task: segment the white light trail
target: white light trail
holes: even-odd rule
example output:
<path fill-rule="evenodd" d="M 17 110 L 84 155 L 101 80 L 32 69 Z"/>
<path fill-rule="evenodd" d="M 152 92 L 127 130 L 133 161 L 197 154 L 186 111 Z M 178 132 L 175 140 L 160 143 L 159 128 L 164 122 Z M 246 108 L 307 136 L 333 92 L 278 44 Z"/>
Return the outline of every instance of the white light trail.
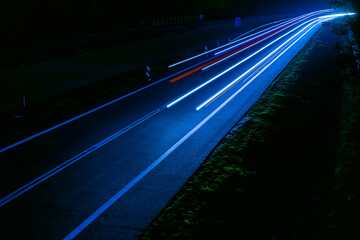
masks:
<path fill-rule="evenodd" d="M 316 26 L 320 23 L 318 23 L 316 24 L 308 30 L 300 37 L 293 43 L 288 47 L 280 54 L 274 59 L 264 68 L 260 71 L 254 76 L 244 85 L 238 90 L 237 90 L 235 94 L 241 93 L 240 92 L 244 89 L 254 80 L 263 72 L 282 55 L 298 41 L 305 35 L 310 31 Z M 230 98 L 233 98 L 234 94 L 231 97 L 224 102 L 228 102 Z"/>
<path fill-rule="evenodd" d="M 254 44 L 247 47 L 243 49 L 216 62 L 203 68 L 202 70 L 205 70 L 222 62 L 236 55 L 237 54 L 242 52 L 251 47 L 268 39 L 268 37 L 259 41 Z M 281 39 L 297 29 L 302 26 L 309 22 L 314 21 L 316 21 L 313 19 L 311 20 L 309 20 L 304 23 L 303 23 L 294 29 L 278 38 L 272 42 L 251 55 L 251 57 L 255 55 L 261 51 L 268 47 L 277 41 Z M 284 29 L 274 34 L 277 34 L 287 29 L 285 27 Z M 249 57 L 245 59 L 248 60 L 249 58 Z M 241 61 L 241 63 L 243 62 L 245 61 Z M 269 36 L 270 37 L 274 35 Z"/>
<path fill-rule="evenodd" d="M 219 74 L 207 81 L 197 87 L 180 97 L 168 104 L 167 107 L 168 108 L 172 107 L 174 105 L 202 88 L 218 78 L 231 70 L 244 62 L 254 56 L 280 39 L 285 36 L 289 34 L 307 23 L 313 21 L 313 22 L 317 20 L 308 20 L 308 21 L 300 25 L 288 33 L 285 34 L 267 45 L 249 56 L 244 59 L 243 59 L 237 63 Z"/>
<path fill-rule="evenodd" d="M 258 66 L 273 55 L 282 47 L 298 35 L 309 27 L 311 28 L 299 37 L 288 47 L 280 54 L 269 64 L 260 71 L 251 81 L 254 79 L 261 73 L 266 69 L 277 59 L 282 55 L 292 46 L 297 42 L 308 32 L 320 23 L 322 22 L 331 20 L 337 17 L 345 16 L 354 15 L 353 13 L 345 13 L 343 14 L 336 14 L 319 17 L 313 22 L 309 24 L 292 37 L 285 42 L 267 56 L 251 68 L 241 75 L 215 94 L 200 105 L 195 110 L 199 110 L 208 104 L 219 96 L 228 89 L 239 81 L 252 70 L 256 67 Z M 314 26 L 310 27 L 312 25 L 316 20 L 317 22 Z"/>
<path fill-rule="evenodd" d="M 325 13 L 326 12 L 330 12 L 334 10 L 332 9 L 324 9 L 326 10 L 321 10 L 306 14 L 296 17 L 286 21 L 285 23 L 280 23 L 274 26 L 272 26 L 266 29 L 262 30 L 258 32 L 245 37 L 224 45 L 208 51 L 194 56 L 183 60 L 168 66 L 168 68 L 172 68 L 173 67 L 181 64 L 196 58 L 212 52 L 222 48 L 233 44 L 253 36 L 261 33 L 270 29 L 272 29 L 280 25 L 285 25 L 302 18 L 307 18 L 310 16 L 317 14 Z M 240 45 L 242 44 L 244 43 L 240 43 Z M 280 21 L 275 21 L 278 22 Z M 270 24 L 265 24 L 268 25 Z"/>
<path fill-rule="evenodd" d="M 304 20 L 314 15 L 319 14 L 318 12 L 313 12 L 315 13 L 311 13 L 300 16 L 292 19 L 284 23 L 279 24 L 270 28 L 271 30 L 268 31 L 264 33 L 259 36 L 253 38 L 244 42 L 240 43 L 215 53 L 215 55 L 217 55 L 241 45 L 257 38 L 263 36 L 272 32 L 275 30 L 279 29 L 288 25 L 292 23 L 298 21 L 296 20 L 302 19 Z M 321 10 L 325 12 L 331 11 L 329 10 Z M 260 33 L 261 31 L 259 32 L 254 34 L 254 35 Z M 242 40 L 246 38 L 251 36 L 251 35 L 242 39 Z M 266 29 L 262 31 L 266 31 L 267 29 Z M 275 29 L 271 29 L 272 28 L 276 28 Z M 323 13 L 322 11 L 321 13 Z M 277 26 L 279 27 L 276 27 Z"/>
<path fill-rule="evenodd" d="M 231 82 L 226 86 L 208 99 L 196 108 L 196 110 L 199 110 L 216 98 L 220 95 L 237 82 L 239 81 L 245 76 L 257 67 L 276 53 L 283 47 L 292 40 L 307 29 L 312 25 L 315 23 L 310 23 L 293 36 L 286 41 L 277 48 L 264 58 L 255 65 L 249 69 L 247 71 Z M 295 41 L 296 43 L 300 38 L 300 37 Z M 318 23 L 314 24 L 317 25 Z"/>

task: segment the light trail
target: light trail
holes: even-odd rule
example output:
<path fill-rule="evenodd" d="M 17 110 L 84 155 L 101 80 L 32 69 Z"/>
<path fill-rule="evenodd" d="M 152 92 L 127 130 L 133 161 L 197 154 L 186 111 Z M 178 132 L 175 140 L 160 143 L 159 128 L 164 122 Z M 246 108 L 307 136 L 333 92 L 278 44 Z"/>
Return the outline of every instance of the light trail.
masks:
<path fill-rule="evenodd" d="M 252 82 L 263 72 L 270 66 L 279 58 L 290 48 L 298 41 L 310 31 L 320 23 L 317 23 L 308 30 L 300 37 L 283 51 L 283 52 L 275 57 L 267 66 L 263 68 L 254 76 L 241 87 L 236 93 L 240 93 L 241 92 Z M 228 100 L 227 98 L 226 102 Z"/>
<path fill-rule="evenodd" d="M 218 47 L 205 52 L 194 56 L 183 60 L 173 64 L 169 65 L 168 68 L 172 68 L 173 67 L 189 61 L 204 55 L 208 54 L 217 50 L 233 44 L 237 42 L 242 41 L 250 37 L 258 34 L 262 32 L 273 28 L 284 23 L 280 23 L 276 25 L 260 31 L 250 35 L 237 40 L 231 42 Z M 289 22 L 294 19 L 293 18 L 291 20 L 287 20 L 285 21 Z M 274 23 L 268 23 L 263 26 L 267 25 L 272 24 Z M 275 21 L 278 22 L 283 20 L 278 20 L 280 21 Z M 248 34 L 249 33 L 245 33 L 244 35 Z M 254 30 L 249 31 L 250 32 Z M 298 16 L 297 18 L 299 18 Z M 262 25 L 261 27 L 263 27 Z"/>
<path fill-rule="evenodd" d="M 318 20 L 320 18 L 325 18 L 323 19 L 329 18 L 333 18 L 337 16 L 352 15 L 354 14 L 352 13 L 348 14 L 335 14 L 326 16 L 318 17 L 314 20 L 309 20 L 306 22 L 300 25 L 294 29 L 280 37 L 256 52 L 252 54 L 246 58 L 237 63 L 231 67 L 202 84 L 192 90 L 168 104 L 167 107 L 168 108 L 172 107 L 172 106 L 181 101 L 192 94 L 199 90 L 203 87 L 207 85 L 219 77 L 223 75 L 228 72 L 242 63 L 255 55 L 261 51 L 268 47 L 275 42 L 281 38 L 287 35 L 295 30 L 300 27 L 309 22 Z"/>
<path fill-rule="evenodd" d="M 315 23 L 310 23 L 293 36 L 286 41 L 277 48 L 264 58 L 255 65 L 249 69 L 247 71 L 231 82 L 219 91 L 204 102 L 195 109 L 198 110 L 199 110 L 223 93 L 225 91 L 231 87 L 242 79 L 247 75 L 253 70 L 271 57 L 275 54 L 288 43 L 296 37 L 303 32 L 312 25 Z M 300 38 L 300 37 L 295 41 L 296 43 Z"/>
<path fill-rule="evenodd" d="M 199 67 L 197 67 L 174 78 L 169 81 L 169 82 L 173 83 L 196 72 L 200 70 L 201 69 L 205 68 L 210 65 L 215 63 L 241 50 L 254 44 L 262 39 L 275 34 L 283 28 L 287 28 L 293 25 L 310 17 L 311 16 L 305 16 L 307 17 L 302 17 L 301 19 L 294 22 L 294 20 L 290 20 L 291 23 L 283 24 L 270 34 L 266 35 L 268 36 L 262 36 L 267 33 L 259 35 L 263 37 L 242 47 L 242 48 L 235 50 L 207 63 Z M 319 13 L 317 12 L 307 15 L 314 15 Z M 331 10 L 321 10 L 324 11 L 333 11 Z M 295 19 L 299 19 L 301 17 L 299 17 Z M 255 39 L 259 37 L 259 36 L 255 38 L 253 39 Z M 246 41 L 247 42 L 251 40 Z"/>
<path fill-rule="evenodd" d="M 269 36 L 267 36 L 264 38 L 260 39 L 253 44 L 247 47 L 243 48 L 236 52 L 214 63 L 203 68 L 202 70 L 205 70 L 214 66 L 224 61 L 249 48 L 254 46 L 255 45 L 264 41 L 270 37 L 279 33 L 287 29 L 287 27 L 285 28 L 280 29 Z M 263 50 L 269 46 L 282 38 L 286 36 L 298 28 L 311 21 L 313 21 L 313 19 L 311 20 L 309 20 L 304 23 L 303 23 L 294 29 L 287 33 L 283 35 L 274 41 L 270 44 L 266 45 L 266 47 L 264 47 L 260 50 Z M 259 51 L 255 52 L 257 53 L 261 52 Z M 292 23 L 289 27 L 293 25 Z M 294 24 L 297 23 L 296 21 Z M 252 55 L 253 56 L 256 54 Z"/>
<path fill-rule="evenodd" d="M 231 42 L 216 48 L 208 51 L 183 60 L 168 66 L 168 68 L 172 68 L 173 67 L 189 61 L 196 58 L 212 52 L 222 48 L 233 44 L 253 36 L 261 33 L 268 30 L 276 27 L 280 25 L 284 24 L 284 23 L 280 23 L 276 25 L 260 31 L 258 32 L 245 37 Z M 332 9 L 325 9 L 323 10 L 315 11 L 310 13 L 304 14 L 300 16 L 286 20 L 288 19 L 280 20 L 276 21 L 272 23 L 268 23 L 259 27 L 258 28 L 266 26 L 270 24 L 275 24 L 281 21 L 286 21 L 285 23 L 289 23 L 298 19 L 304 18 L 309 16 L 323 13 L 328 12 L 335 11 Z M 248 32 L 249 33 L 255 30 L 254 29 Z"/>
<path fill-rule="evenodd" d="M 193 69 L 178 76 L 168 81 L 171 83 L 173 83 L 196 72 L 204 68 L 221 60 L 233 54 L 242 50 L 243 49 L 251 46 L 257 42 L 265 38 L 273 35 L 277 32 L 281 30 L 277 30 L 265 36 L 240 48 L 232 51 L 232 52 L 227 53 L 224 55 L 213 60 Z M 291 26 L 297 22 L 290 24 L 288 26 L 282 27 L 285 29 Z"/>
<path fill-rule="evenodd" d="M 254 53 L 250 55 L 224 71 L 207 81 L 197 87 L 180 97 L 173 101 L 169 104 L 168 103 L 167 108 L 169 108 L 171 107 L 182 100 L 199 90 L 210 83 L 218 78 L 244 62 L 254 56 L 280 39 L 294 31 L 307 23 L 311 21 L 317 21 L 315 20 L 308 20 L 308 21 L 300 25 L 288 33 L 280 37 L 267 45 Z"/>
<path fill-rule="evenodd" d="M 329 15 L 321 17 L 319 17 L 313 22 L 317 21 L 317 22 L 314 26 L 310 27 L 313 23 L 310 23 L 296 34 L 281 45 L 267 56 L 251 68 L 237 78 L 231 82 L 226 86 L 211 97 L 197 107 L 196 110 L 199 110 L 205 106 L 206 106 L 212 102 L 230 88 L 236 84 L 244 77 L 254 69 L 265 61 L 267 60 L 290 41 L 302 32 L 308 28 L 311 28 L 308 30 L 294 41 L 290 46 L 280 54 L 280 56 L 284 54 L 287 50 L 297 42 L 308 32 L 316 26 L 322 22 L 331 20 L 338 17 L 345 16 L 353 15 L 353 13 L 345 13 L 343 14 L 337 14 Z M 263 68 L 260 72 L 262 72 L 270 66 L 274 61 L 273 60 L 270 64 Z M 278 56 L 276 59 L 280 58 Z"/>

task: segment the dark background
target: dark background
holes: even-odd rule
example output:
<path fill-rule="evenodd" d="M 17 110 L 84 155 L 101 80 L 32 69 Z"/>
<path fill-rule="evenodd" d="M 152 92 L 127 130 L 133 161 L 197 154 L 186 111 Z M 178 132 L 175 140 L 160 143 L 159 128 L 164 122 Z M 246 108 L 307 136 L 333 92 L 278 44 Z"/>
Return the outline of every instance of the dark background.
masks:
<path fill-rule="evenodd" d="M 0 36 L 11 35 L 65 34 L 76 34 L 94 32 L 104 32 L 123 27 L 139 25 L 139 22 L 146 24 L 150 23 L 154 16 L 191 16 L 203 14 L 206 20 L 229 18 L 236 16 L 242 16 L 272 14 L 279 14 L 289 12 L 296 14 L 329 7 L 329 0 L 313 0 L 309 1 L 299 0 L 201 0 L 184 0 L 180 1 L 158 0 L 130 0 L 126 1 L 120 0 L 16 0 L 9 1 L 3 2 L 0 8 Z"/>

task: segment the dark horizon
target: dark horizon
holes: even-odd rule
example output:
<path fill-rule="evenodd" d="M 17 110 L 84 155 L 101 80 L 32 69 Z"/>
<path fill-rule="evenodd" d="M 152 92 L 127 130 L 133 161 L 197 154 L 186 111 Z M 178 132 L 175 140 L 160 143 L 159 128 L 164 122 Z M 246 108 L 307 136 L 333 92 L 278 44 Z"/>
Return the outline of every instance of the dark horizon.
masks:
<path fill-rule="evenodd" d="M 328 8 L 330 4 L 330 0 L 316 0 L 309 2 L 298 1 L 272 0 L 251 1 L 241 0 L 202 0 L 166 1 L 162 0 L 150 1 L 141 0 L 133 1 L 119 1 L 107 0 L 103 1 L 95 0 L 88 0 L 74 1 L 66 0 L 61 2 L 54 0 L 45 1 L 43 0 L 30 2 L 23 0 L 18 0 L 5 3 L 5 7 L 2 8 L 0 30 L 0 35 L 5 36 L 9 34 L 21 35 L 54 34 L 71 34 L 109 31 L 126 26 L 135 26 L 142 22 L 151 22 L 154 17 L 179 16 L 196 16 L 203 14 L 206 20 L 230 18 L 236 16 L 246 16 L 280 14 L 288 13 L 299 14 L 319 9 Z"/>

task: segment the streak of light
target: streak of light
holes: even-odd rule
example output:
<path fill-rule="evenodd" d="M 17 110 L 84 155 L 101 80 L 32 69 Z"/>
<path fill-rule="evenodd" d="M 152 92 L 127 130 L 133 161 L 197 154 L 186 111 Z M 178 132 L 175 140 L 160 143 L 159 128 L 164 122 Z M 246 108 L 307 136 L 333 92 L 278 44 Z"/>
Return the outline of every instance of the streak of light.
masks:
<path fill-rule="evenodd" d="M 231 82 L 215 94 L 209 98 L 204 102 L 197 107 L 196 110 L 199 110 L 215 99 L 225 91 L 234 85 L 242 79 L 247 75 L 253 70 L 276 53 L 283 47 L 292 40 L 307 29 L 312 25 L 315 23 L 310 23 L 293 36 L 286 41 L 268 55 L 260 61 L 255 65 L 249 69 L 247 71 Z M 298 38 L 295 42 L 297 42 L 303 35 L 302 36 Z M 267 65 L 266 69 L 268 67 Z"/>
<path fill-rule="evenodd" d="M 226 44 L 216 48 L 200 54 L 194 56 L 183 60 L 168 66 L 168 68 L 172 68 L 173 67 L 189 61 L 199 57 L 205 55 L 222 48 L 244 40 L 255 35 L 257 35 L 263 32 L 274 28 L 278 26 L 283 24 L 290 23 L 299 19 L 308 17 L 314 15 L 323 13 L 333 11 L 333 9 L 324 9 L 326 10 L 321 10 L 309 13 L 293 18 L 292 18 L 284 23 L 280 23 L 260 31 L 245 37 Z M 276 21 L 273 23 L 276 23 L 283 20 L 278 20 L 280 21 Z M 270 23 L 266 24 L 263 26 L 269 25 L 269 24 Z M 244 43 L 239 43 L 242 44 Z M 219 53 L 215 54 L 216 55 Z"/>
<path fill-rule="evenodd" d="M 311 28 L 299 37 L 277 57 L 274 59 L 277 59 L 286 51 L 297 42 L 308 32 L 317 25 L 322 22 L 331 20 L 338 17 L 355 15 L 352 13 L 344 13 L 342 14 L 334 14 L 321 17 L 319 17 L 313 22 L 309 24 L 292 37 L 285 42 L 255 65 L 237 78 L 230 83 L 211 97 L 197 107 L 196 110 L 199 110 L 205 106 L 206 106 L 212 102 L 216 99 L 222 94 L 237 83 L 248 74 L 252 70 L 256 67 L 258 66 L 273 55 L 282 47 L 302 32 L 309 28 L 309 27 Z M 275 60 L 263 68 L 260 72 L 262 72 L 270 66 Z M 317 21 L 315 25 L 311 27 L 310 27 L 314 22 Z M 255 75 L 258 76 L 259 74 Z"/>
<path fill-rule="evenodd" d="M 169 108 L 194 93 L 218 78 L 231 70 L 239 65 L 252 57 L 262 51 L 266 48 L 274 43 L 283 37 L 294 31 L 305 24 L 311 21 L 317 21 L 315 20 L 308 20 L 308 21 L 299 26 L 291 31 L 292 32 L 287 33 L 265 46 L 259 50 L 245 58 L 240 61 L 227 69 L 214 77 L 195 88 L 173 101 L 169 104 L 168 103 L 167 108 Z"/>

